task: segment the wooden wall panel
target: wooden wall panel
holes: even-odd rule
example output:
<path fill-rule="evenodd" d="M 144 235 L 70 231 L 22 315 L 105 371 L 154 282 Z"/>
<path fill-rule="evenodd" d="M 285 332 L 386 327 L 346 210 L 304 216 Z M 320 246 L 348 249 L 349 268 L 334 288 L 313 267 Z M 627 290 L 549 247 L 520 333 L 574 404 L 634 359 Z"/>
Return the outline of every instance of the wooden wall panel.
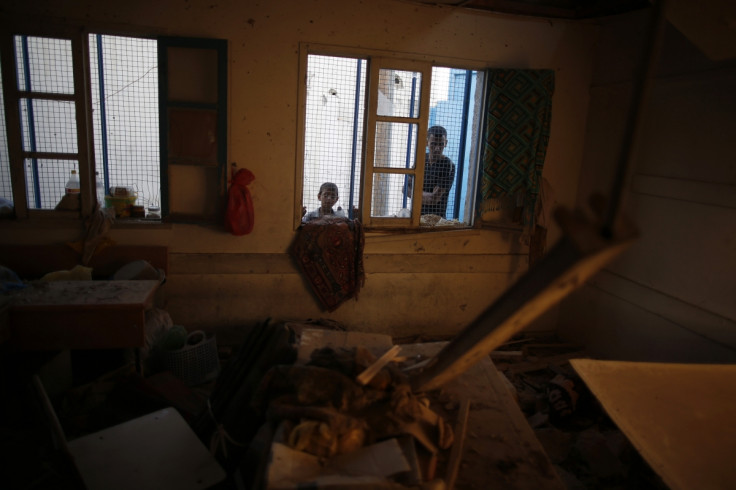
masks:
<path fill-rule="evenodd" d="M 526 268 L 528 264 L 528 255 L 467 255 L 445 254 L 417 254 L 413 255 L 391 254 L 365 254 L 364 259 L 365 273 L 465 273 L 470 274 L 499 272 L 507 273 Z M 171 274 L 287 274 L 296 273 L 297 269 L 291 257 L 287 254 L 171 254 Z"/>
<path fill-rule="evenodd" d="M 185 325 L 188 329 L 205 328 L 226 331 L 259 323 L 269 318 L 275 321 L 303 321 L 309 319 L 327 318 L 344 324 L 351 330 L 373 333 L 386 333 L 398 338 L 416 335 L 448 335 L 459 331 L 479 314 L 516 279 L 516 275 L 509 273 L 486 273 L 470 274 L 444 273 L 385 273 L 367 274 L 365 285 L 360 291 L 357 301 L 348 300 L 331 313 L 323 311 L 300 273 L 286 274 L 172 274 L 166 284 L 166 307 L 175 323 Z"/>

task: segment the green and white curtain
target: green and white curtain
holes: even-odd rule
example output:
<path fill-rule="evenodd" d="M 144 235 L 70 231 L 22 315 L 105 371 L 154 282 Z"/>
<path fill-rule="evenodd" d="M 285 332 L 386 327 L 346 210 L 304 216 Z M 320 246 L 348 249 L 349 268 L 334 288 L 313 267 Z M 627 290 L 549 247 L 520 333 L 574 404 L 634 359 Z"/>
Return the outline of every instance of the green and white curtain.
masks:
<path fill-rule="evenodd" d="M 550 131 L 552 97 L 554 90 L 554 70 L 493 69 L 487 73 L 487 92 L 482 147 L 482 161 L 483 171 L 480 184 L 480 213 L 506 208 L 523 207 L 522 223 L 526 229 L 534 230 L 535 206 L 540 190 L 542 172 Z"/>

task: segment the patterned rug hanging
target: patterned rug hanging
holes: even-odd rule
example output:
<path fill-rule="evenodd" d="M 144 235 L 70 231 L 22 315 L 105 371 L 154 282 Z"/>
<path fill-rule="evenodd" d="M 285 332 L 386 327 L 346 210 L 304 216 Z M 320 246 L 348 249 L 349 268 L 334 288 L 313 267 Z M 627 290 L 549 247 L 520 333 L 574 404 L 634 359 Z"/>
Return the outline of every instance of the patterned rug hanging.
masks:
<path fill-rule="evenodd" d="M 290 254 L 309 283 L 324 309 L 331 312 L 349 298 L 357 298 L 359 290 L 363 286 L 365 277 L 363 265 L 364 232 L 359 221 L 342 218 L 327 217 L 311 221 L 301 226 L 289 250 Z"/>

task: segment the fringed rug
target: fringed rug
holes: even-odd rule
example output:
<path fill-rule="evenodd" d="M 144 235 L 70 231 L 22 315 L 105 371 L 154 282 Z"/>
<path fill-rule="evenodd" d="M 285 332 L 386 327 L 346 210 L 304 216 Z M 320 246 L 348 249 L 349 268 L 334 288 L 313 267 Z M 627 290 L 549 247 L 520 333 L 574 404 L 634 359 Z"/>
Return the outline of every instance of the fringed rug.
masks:
<path fill-rule="evenodd" d="M 308 222 L 300 227 L 289 252 L 312 287 L 314 293 L 327 311 L 333 311 L 346 300 L 353 297 L 357 299 L 358 292 L 364 283 L 365 276 L 363 266 L 364 233 L 360 221 L 336 218 L 321 218 Z"/>

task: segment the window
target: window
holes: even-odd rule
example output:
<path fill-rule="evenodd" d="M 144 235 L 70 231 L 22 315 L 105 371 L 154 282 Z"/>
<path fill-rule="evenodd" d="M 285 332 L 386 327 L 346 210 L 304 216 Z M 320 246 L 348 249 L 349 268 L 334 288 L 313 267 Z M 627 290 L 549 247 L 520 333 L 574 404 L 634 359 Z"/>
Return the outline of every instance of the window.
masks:
<path fill-rule="evenodd" d="M 433 66 L 432 62 L 393 58 L 367 57 L 362 58 L 309 53 L 302 59 L 305 84 L 303 90 L 303 128 L 301 204 L 302 210 L 310 211 L 320 206 L 317 198 L 321 184 L 333 181 L 339 188 L 338 206 L 351 218 L 360 218 L 365 225 L 377 227 L 412 227 L 445 224 L 472 225 L 477 173 L 477 144 L 483 93 L 483 73 L 468 67 Z M 440 154 L 430 154 L 427 142 L 435 138 L 429 128 L 438 126 L 443 127 L 447 137 L 439 138 L 434 146 L 441 147 Z M 426 196 L 422 205 L 422 191 L 432 193 L 435 187 L 441 188 L 436 197 Z M 425 183 L 415 189 L 414 181 Z"/>
<path fill-rule="evenodd" d="M 78 35 L 61 31 L 10 33 L 2 37 L 2 133 L 0 141 L 0 198 L 14 206 L 14 216 L 21 218 L 53 212 L 76 211 L 69 216 L 87 216 L 111 189 L 123 188 L 136 197 L 128 202 L 144 207 L 159 207 L 166 218 L 208 221 L 221 219 L 220 205 L 224 203 L 226 158 L 226 42 L 217 40 L 161 38 L 149 39 L 89 33 Z M 65 186 L 73 171 L 79 179 L 79 198 L 68 200 Z M 188 68 L 185 75 L 180 69 L 184 63 Z"/>

